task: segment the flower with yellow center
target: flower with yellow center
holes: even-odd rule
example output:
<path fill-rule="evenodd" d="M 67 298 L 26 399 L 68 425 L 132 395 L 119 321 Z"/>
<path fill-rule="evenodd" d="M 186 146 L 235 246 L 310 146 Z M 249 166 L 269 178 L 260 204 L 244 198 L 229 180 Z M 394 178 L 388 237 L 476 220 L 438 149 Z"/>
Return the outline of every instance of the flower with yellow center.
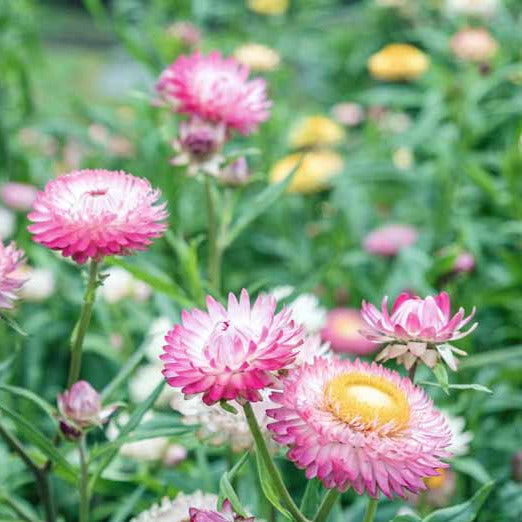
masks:
<path fill-rule="evenodd" d="M 281 59 L 279 54 L 273 49 L 265 45 L 254 43 L 247 43 L 237 48 L 233 54 L 237 61 L 246 66 L 252 71 L 259 72 L 269 72 L 275 70 L 279 66 Z"/>
<path fill-rule="evenodd" d="M 400 43 L 394 43 L 386 46 L 381 50 L 369 58 L 368 63 L 368 68 L 372 76 L 377 79 L 387 81 L 403 81 L 414 80 L 418 78 L 429 68 L 430 62 L 428 56 L 420 50 L 412 45 Z"/>
<path fill-rule="evenodd" d="M 320 115 L 306 117 L 300 121 L 291 132 L 289 138 L 289 143 L 292 148 L 297 149 L 309 147 L 324 146 L 332 146 L 341 143 L 346 137 L 344 129 L 330 118 Z"/>
<path fill-rule="evenodd" d="M 270 183 L 277 183 L 283 180 L 297 168 L 297 169 L 287 191 L 291 193 L 300 193 L 305 194 L 319 192 L 326 189 L 330 186 L 331 179 L 341 172 L 344 164 L 343 159 L 337 153 L 329 151 L 312 151 L 305 154 L 296 153 L 286 156 L 274 165 L 270 173 Z"/>
<path fill-rule="evenodd" d="M 277 15 L 284 14 L 287 10 L 289 6 L 289 0 L 248 0 L 247 3 L 249 9 L 259 14 L 266 15 Z"/>
<path fill-rule="evenodd" d="M 404 393 L 392 382 L 383 378 L 359 372 L 353 372 L 345 374 L 341 374 L 335 377 L 326 384 L 325 393 L 326 408 L 347 425 L 353 423 L 354 430 L 365 431 L 386 427 L 390 427 L 390 431 L 400 431 L 407 426 L 409 419 L 409 410 L 407 398 Z"/>
<path fill-rule="evenodd" d="M 407 491 L 417 493 L 426 489 L 425 478 L 439 475 L 439 469 L 447 466 L 442 459 L 450 455 L 447 449 L 451 442 L 452 435 L 444 415 L 435 409 L 432 402 L 421 388 L 416 387 L 410 380 L 380 365 L 332 358 L 328 360 L 319 357 L 288 372 L 282 381 L 282 390 L 272 393 L 271 398 L 279 407 L 267 410 L 267 415 L 276 420 L 267 426 L 276 442 L 289 446 L 288 457 L 299 467 L 305 469 L 308 480 L 316 477 L 327 487 L 344 491 L 351 486 L 359 495 L 366 491 L 372 498 L 377 498 L 380 491 L 390 498 L 395 494 L 404 497 Z"/>

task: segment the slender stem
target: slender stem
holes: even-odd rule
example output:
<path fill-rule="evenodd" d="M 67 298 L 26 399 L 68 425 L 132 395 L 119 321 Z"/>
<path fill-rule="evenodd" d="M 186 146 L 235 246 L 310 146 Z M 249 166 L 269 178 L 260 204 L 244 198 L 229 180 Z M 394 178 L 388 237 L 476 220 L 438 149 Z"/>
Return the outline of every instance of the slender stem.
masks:
<path fill-rule="evenodd" d="M 340 493 L 336 488 L 329 490 L 324 497 L 315 516 L 313 520 L 315 522 L 322 522 L 326 521 L 331 511 L 339 497 Z"/>
<path fill-rule="evenodd" d="M 48 522 L 55 522 L 56 516 L 53 497 L 48 476 L 47 469 L 38 467 L 38 466 L 27 453 L 22 443 L 0 423 L 0 435 L 13 452 L 17 453 L 34 476 L 36 481 L 38 493 L 45 510 L 45 520 Z"/>
<path fill-rule="evenodd" d="M 90 498 L 88 486 L 88 473 L 87 452 L 85 439 L 85 435 L 83 435 L 79 442 L 80 465 L 81 471 L 79 489 L 80 487 L 80 499 L 79 522 L 89 522 L 89 510 Z"/>
<path fill-rule="evenodd" d="M 366 513 L 363 522 L 373 522 L 375 514 L 377 510 L 378 504 L 378 499 L 369 498 Z"/>
<path fill-rule="evenodd" d="M 416 372 L 417 368 L 417 360 L 415 360 L 415 361 L 411 367 L 408 371 L 408 376 L 411 381 L 414 382 Z"/>
<path fill-rule="evenodd" d="M 262 433 L 260 429 L 250 403 L 247 402 L 243 407 L 247 422 L 255 442 L 256 448 L 273 482 L 275 489 L 280 495 L 289 512 L 297 522 L 308 522 L 306 518 L 301 512 L 293 500 L 284 483 L 281 475 L 271 457 Z"/>
<path fill-rule="evenodd" d="M 71 360 L 70 364 L 67 388 L 71 387 L 79 378 L 81 366 L 83 344 L 89 323 L 91 318 L 98 278 L 99 262 L 92 260 L 90 264 L 88 281 L 83 304 L 78 322 L 74 328 L 71 346 Z"/>
<path fill-rule="evenodd" d="M 209 246 L 208 269 L 209 277 L 212 288 L 219 294 L 220 290 L 221 270 L 221 250 L 218 243 L 218 225 L 214 199 L 213 197 L 210 176 L 205 175 L 205 189 L 208 224 L 208 240 Z"/>

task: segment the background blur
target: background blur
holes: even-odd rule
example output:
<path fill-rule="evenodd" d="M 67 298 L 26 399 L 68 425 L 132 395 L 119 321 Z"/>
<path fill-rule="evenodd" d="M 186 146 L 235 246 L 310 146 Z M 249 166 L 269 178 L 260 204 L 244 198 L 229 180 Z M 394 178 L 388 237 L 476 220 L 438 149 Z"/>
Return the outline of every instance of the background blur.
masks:
<path fill-rule="evenodd" d="M 324 115 L 341 128 L 341 138 L 325 148 L 341 156 L 344 165 L 327 190 L 284 194 L 225 253 L 223 289 L 236 292 L 244 286 L 255 292 L 290 283 L 297 292 L 313 291 L 325 307 L 359 306 L 363 298 L 375 303 L 407 289 L 422 295 L 446 289 L 456 306 L 477 307 L 478 331 L 458 344 L 472 355 L 452 382 L 476 382 L 494 389 L 494 395 L 461 391 L 449 399 L 437 388 L 432 395 L 455 414 L 464 415 L 474 436 L 470 456 L 462 460 L 454 503 L 466 498 L 491 476 L 498 481 L 480 521 L 514 521 L 522 519 L 522 488 L 512 480 L 512 456 L 522 448 L 522 261 L 522 1 L 506 0 L 491 14 L 466 14 L 447 7 L 453 2 L 401 0 L 292 0 L 283 15 L 266 15 L 254 12 L 241 0 L 112 0 L 60 1 L 0 0 L 0 179 L 42 186 L 52 177 L 79 168 L 121 169 L 148 178 L 161 189 L 170 209 L 170 229 L 180 242 L 157 241 L 151 250 L 128 261 L 134 275 L 154 288 L 145 298 L 99 299 L 87 341 L 84 376 L 101 389 L 146 337 L 153 320 L 162 315 L 177 321 L 181 307 L 177 292 L 192 298 L 202 291 L 192 275 L 206 255 L 203 195 L 200 183 L 169 164 L 177 119 L 155 102 L 154 85 L 160 72 L 182 52 L 219 50 L 227 56 L 249 41 L 266 45 L 277 52 L 281 61 L 273 70 L 257 73 L 266 77 L 274 104 L 271 118 L 250 138 L 235 137 L 232 149 L 256 148 L 261 152 L 249 158 L 253 182 L 233 192 L 239 214 L 265 186 L 275 163 L 292 151 L 292 134 L 306 116 Z M 26 213 L 0 201 L 0 237 L 15 240 L 26 251 L 30 266 L 50 271 L 53 289 L 44 296 L 28 298 L 18 308 L 16 318 L 30 335 L 17 343 L 20 357 L 11 362 L 12 333 L 1 330 L 0 378 L 31 389 L 52 402 L 65 383 L 69 338 L 83 295 L 77 267 L 29 241 Z M 143 487 L 143 506 L 165 494 L 198 487 L 198 468 L 192 460 L 173 470 L 141 462 L 125 465 L 106 485 L 106 500 L 92 516 L 103 521 L 136 486 Z M 411 43 L 428 55 L 430 66 L 417 80 L 396 82 L 376 80 L 366 67 L 369 57 L 392 42 Z M 364 238 L 373 228 L 390 223 L 413 225 L 419 232 L 418 240 L 392 258 L 377 256 L 363 249 Z M 459 29 L 483 26 L 497 43 L 496 52 L 480 60 L 461 58 L 450 43 Z M 464 252 L 473 255 L 474 268 L 455 271 L 455 260 Z M 223 470 L 223 460 L 211 460 L 209 481 L 217 481 Z M 0 467 L 0 487 L 19 469 Z M 182 32 L 181 20 L 195 25 L 200 34 Z M 348 102 L 352 105 L 341 119 L 334 106 Z M 342 520 L 358 520 L 358 510 L 351 510 Z M 197 445 L 189 435 L 183 442 L 192 452 Z M 65 494 L 59 499 L 66 513 L 70 501 Z M 21 403 L 16 406 L 30 415 L 31 405 Z M 302 474 L 296 472 L 295 488 L 302 484 Z M 397 511 L 397 502 L 380 516 Z M 123 399 L 134 402 L 125 389 Z"/>

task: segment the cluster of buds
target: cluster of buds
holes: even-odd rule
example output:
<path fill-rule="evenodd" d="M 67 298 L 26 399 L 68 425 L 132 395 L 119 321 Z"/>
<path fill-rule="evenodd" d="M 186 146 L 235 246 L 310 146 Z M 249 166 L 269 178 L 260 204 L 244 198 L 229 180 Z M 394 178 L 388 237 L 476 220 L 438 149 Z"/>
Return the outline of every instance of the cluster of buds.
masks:
<path fill-rule="evenodd" d="M 393 305 L 391 315 L 388 310 L 388 297 L 384 297 L 380 311 L 373 305 L 363 301 L 362 316 L 367 326 L 360 332 L 368 339 L 376 343 L 381 343 L 385 345 L 376 359 L 385 361 L 395 358 L 409 370 L 420 360 L 429 367 L 434 368 L 442 359 L 453 371 L 457 371 L 457 360 L 454 355 L 467 355 L 464 351 L 452 346 L 449 342 L 463 338 L 473 331 L 479 323 L 475 323 L 465 332 L 460 331 L 474 316 L 475 308 L 467 318 L 462 307 L 452 318 L 450 299 L 445 291 L 436 296 L 429 296 L 424 299 L 404 293 L 399 296 Z"/>
<path fill-rule="evenodd" d="M 75 441 L 81 438 L 84 432 L 88 429 L 95 426 L 100 426 L 107 422 L 112 413 L 119 407 L 116 403 L 103 408 L 100 395 L 87 381 L 78 381 L 69 389 L 58 395 L 57 403 L 60 416 L 59 423 L 61 432 L 67 440 Z"/>

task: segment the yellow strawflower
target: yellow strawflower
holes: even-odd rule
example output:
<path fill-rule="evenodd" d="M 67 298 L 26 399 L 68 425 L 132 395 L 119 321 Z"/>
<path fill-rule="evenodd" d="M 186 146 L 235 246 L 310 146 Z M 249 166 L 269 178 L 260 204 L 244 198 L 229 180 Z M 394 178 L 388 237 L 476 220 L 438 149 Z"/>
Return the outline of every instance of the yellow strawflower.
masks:
<path fill-rule="evenodd" d="M 375 78 L 382 80 L 394 81 L 413 80 L 421 76 L 429 67 L 430 62 L 428 56 L 420 50 L 412 45 L 399 43 L 395 43 L 386 46 L 377 53 L 371 56 L 367 64 L 371 75 Z"/>
<path fill-rule="evenodd" d="M 290 174 L 298 164 L 302 157 L 302 161 L 291 182 L 287 190 L 292 193 L 300 193 L 305 194 L 319 192 L 329 187 L 331 179 L 340 173 L 343 167 L 343 159 L 337 153 L 329 151 L 312 151 L 305 154 L 296 153 L 291 154 L 283 158 L 274 165 L 270 173 L 270 182 L 275 183 L 280 182 Z"/>
<path fill-rule="evenodd" d="M 328 146 L 335 145 L 343 141 L 346 135 L 344 129 L 338 124 L 331 119 L 325 116 L 318 115 L 308 117 L 301 120 L 292 130 L 289 137 L 289 143 L 292 148 L 299 148 L 319 146 Z"/>
<path fill-rule="evenodd" d="M 289 0 L 248 0 L 247 3 L 249 9 L 259 14 L 268 15 L 275 15 L 284 14 L 287 10 L 289 6 Z"/>
<path fill-rule="evenodd" d="M 276 50 L 264 45 L 255 43 L 247 43 L 237 48 L 234 52 L 234 56 L 237 61 L 247 66 L 250 70 L 258 72 L 267 72 L 276 69 L 280 63 L 280 57 Z"/>

